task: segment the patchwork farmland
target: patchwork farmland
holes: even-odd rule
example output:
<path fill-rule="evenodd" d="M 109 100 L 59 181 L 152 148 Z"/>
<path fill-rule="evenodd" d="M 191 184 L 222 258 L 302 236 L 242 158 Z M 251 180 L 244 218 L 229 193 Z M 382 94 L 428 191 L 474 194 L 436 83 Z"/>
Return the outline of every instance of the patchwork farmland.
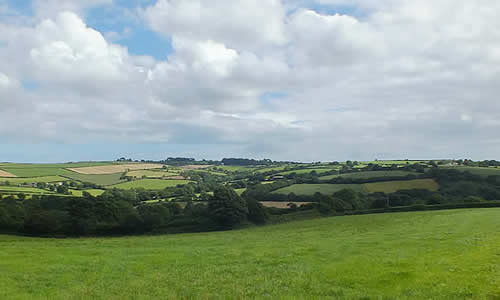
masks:
<path fill-rule="evenodd" d="M 6 171 L 0 170 L 0 177 L 18 177 Z"/>
<path fill-rule="evenodd" d="M 131 170 L 142 170 L 155 169 L 159 169 L 164 166 L 160 164 L 118 164 L 117 165 L 113 165 L 95 166 L 89 167 L 69 168 L 66 169 L 80 174 L 89 175 L 98 175 L 120 173 L 125 172 Z"/>

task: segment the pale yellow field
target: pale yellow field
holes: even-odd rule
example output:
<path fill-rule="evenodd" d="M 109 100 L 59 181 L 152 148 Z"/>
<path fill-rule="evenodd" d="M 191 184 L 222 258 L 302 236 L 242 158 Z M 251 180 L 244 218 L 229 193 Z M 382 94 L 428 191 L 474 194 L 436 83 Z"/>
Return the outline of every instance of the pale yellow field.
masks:
<path fill-rule="evenodd" d="M 18 177 L 8 172 L 1 170 L 0 171 L 0 177 L 6 177 L 4 178 L 13 177 Z"/>
<path fill-rule="evenodd" d="M 164 166 L 160 164 L 119 164 L 117 165 L 113 165 L 99 166 L 91 167 L 69 168 L 66 169 L 80 174 L 93 175 L 109 174 L 120 173 L 125 172 L 131 170 L 140 170 L 155 169 L 159 169 Z"/>

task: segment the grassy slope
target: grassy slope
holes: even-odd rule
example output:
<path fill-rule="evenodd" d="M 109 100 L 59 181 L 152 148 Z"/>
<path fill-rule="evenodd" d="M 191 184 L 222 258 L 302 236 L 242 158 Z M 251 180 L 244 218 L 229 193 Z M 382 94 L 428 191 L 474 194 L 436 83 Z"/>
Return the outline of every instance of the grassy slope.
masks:
<path fill-rule="evenodd" d="M 67 168 L 71 168 L 93 166 L 105 165 L 110 163 L 93 162 L 91 163 L 78 163 L 56 164 L 20 164 L 4 163 L 0 163 L 0 169 L 7 171 L 19 177 L 31 177 L 46 176 L 67 175 L 73 173 L 70 171 L 64 169 Z"/>
<path fill-rule="evenodd" d="M 439 191 L 439 184 L 432 179 L 416 179 L 418 180 L 402 181 L 398 181 L 380 182 L 363 184 L 364 188 L 371 193 L 376 192 L 393 193 L 399 190 L 418 189 L 423 189 L 431 191 Z"/>
<path fill-rule="evenodd" d="M 98 196 L 104 193 L 106 191 L 97 189 L 80 190 L 76 190 L 70 189 L 70 193 L 71 192 L 73 196 L 77 196 L 80 197 L 82 196 L 84 191 L 88 192 L 89 193 L 94 196 Z"/>
<path fill-rule="evenodd" d="M 341 217 L 312 220 L 231 232 L 145 237 L 68 239 L 46 239 L 0 236 L 0 299 L 139 299 L 160 298 L 164 299 L 255 298 L 356 298 L 432 299 L 495 298 L 500 297 L 500 209 L 478 209 Z"/>
<path fill-rule="evenodd" d="M 16 187 L 8 186 L 0 186 L 0 192 L 4 192 L 2 191 L 9 192 L 23 193 L 40 194 L 52 194 L 55 193 L 48 190 L 41 189 L 28 187 L 20 187 L 14 186 Z"/>
<path fill-rule="evenodd" d="M 179 173 L 160 171 L 161 170 L 156 171 L 150 170 L 137 170 L 135 171 L 131 171 L 127 172 L 127 176 L 137 177 L 140 178 L 144 176 L 151 178 L 160 178 L 164 176 L 166 177 L 169 176 L 175 176 L 179 175 Z"/>
<path fill-rule="evenodd" d="M 365 191 L 362 185 L 356 184 L 294 184 L 296 185 L 289 186 L 278 190 L 273 193 L 285 194 L 294 193 L 297 195 L 312 195 L 317 192 L 324 194 L 332 194 L 343 189 L 350 189 L 358 191 L 363 192 Z"/>
<path fill-rule="evenodd" d="M 335 168 L 304 168 L 306 169 L 301 169 L 283 172 L 279 173 L 281 175 L 287 175 L 292 173 L 301 174 L 307 174 L 313 171 L 315 171 L 319 174 L 327 172 L 334 170 L 338 170 Z"/>
<path fill-rule="evenodd" d="M 167 187 L 174 187 L 180 184 L 186 184 L 190 182 L 189 180 L 171 180 L 151 179 L 143 179 L 139 180 L 133 181 L 110 186 L 108 188 L 130 189 L 135 188 L 142 188 L 154 190 L 159 190 L 163 189 Z"/>
<path fill-rule="evenodd" d="M 399 176 L 414 175 L 418 174 L 414 172 L 402 171 L 397 170 L 395 171 L 371 171 L 351 173 L 347 173 L 338 175 L 333 175 L 320 177 L 321 180 L 328 180 L 339 177 L 346 178 L 358 179 L 377 178 L 389 177 L 394 176 Z"/>
<path fill-rule="evenodd" d="M 27 184 L 35 183 L 39 183 L 43 182 L 46 183 L 57 182 L 61 182 L 68 181 L 68 179 L 60 176 L 44 176 L 40 177 L 22 178 L 9 178 L 4 180 L 0 180 L 1 181 L 9 181 L 10 184 L 20 184 L 29 183 Z"/>
<path fill-rule="evenodd" d="M 65 177 L 78 181 L 92 183 L 105 186 L 116 184 L 120 183 L 126 181 L 121 179 L 122 173 L 108 174 L 99 175 L 95 175 L 79 174 L 75 172 L 70 172 L 70 174 L 65 175 Z"/>
<path fill-rule="evenodd" d="M 500 176 L 500 168 L 494 168 L 476 167 L 448 167 L 451 168 L 456 169 L 462 171 L 467 171 L 471 173 L 472 174 L 483 176 L 491 176 L 489 175 L 496 176 Z"/>
<path fill-rule="evenodd" d="M 432 191 L 436 191 L 439 189 L 439 185 L 432 179 L 419 179 L 415 180 L 393 181 L 359 184 L 297 184 L 277 190 L 275 193 L 288 194 L 292 192 L 298 195 L 312 195 L 317 192 L 324 194 L 332 194 L 343 189 L 350 189 L 361 192 L 370 192 L 368 193 L 379 192 L 392 193 L 399 190 L 414 189 L 426 189 Z"/>

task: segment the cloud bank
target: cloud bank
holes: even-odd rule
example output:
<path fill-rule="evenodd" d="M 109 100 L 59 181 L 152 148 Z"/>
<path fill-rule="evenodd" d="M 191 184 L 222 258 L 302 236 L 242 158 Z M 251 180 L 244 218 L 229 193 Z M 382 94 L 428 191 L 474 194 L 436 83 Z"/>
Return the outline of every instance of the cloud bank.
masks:
<path fill-rule="evenodd" d="M 108 40 L 105 33 L 89 26 L 86 21 L 93 7 L 117 7 L 109 0 L 82 1 L 66 0 L 62 1 L 32 1 L 33 14 L 16 13 L 10 2 L 0 2 L 0 136 L 5 143 L 121 144 L 200 145 L 199 150 L 190 153 L 199 157 L 219 158 L 218 154 L 300 160 L 316 160 L 392 158 L 498 158 L 500 143 L 497 132 L 500 128 L 500 37 L 498 33 L 500 5 L 497 1 L 399 0 L 370 1 L 366 0 L 270 1 L 259 2 L 247 0 L 159 0 L 118 11 L 129 11 L 145 28 L 170 40 L 172 49 L 167 59 L 135 55 L 117 41 Z M 328 12 L 317 9 L 318 5 L 330 8 Z M 348 4 L 350 11 L 342 11 Z"/>

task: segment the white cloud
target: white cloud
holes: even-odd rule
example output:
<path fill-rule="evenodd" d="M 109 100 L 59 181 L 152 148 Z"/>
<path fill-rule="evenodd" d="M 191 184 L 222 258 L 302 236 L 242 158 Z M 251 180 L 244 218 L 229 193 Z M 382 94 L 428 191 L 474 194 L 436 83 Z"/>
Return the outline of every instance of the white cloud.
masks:
<path fill-rule="evenodd" d="M 30 57 L 35 67 L 37 79 L 42 80 L 48 80 L 67 81 L 71 80 L 86 81 L 102 81 L 119 78 L 127 75 L 125 62 L 128 54 L 124 48 L 107 43 L 102 34 L 86 26 L 78 16 L 69 12 L 64 12 L 59 14 L 55 20 L 47 19 L 35 28 L 37 43 L 30 51 Z M 44 74 L 58 74 L 58 78 L 47 78 Z"/>
<path fill-rule="evenodd" d="M 320 0 L 316 4 L 354 6 L 359 15 L 327 14 L 304 8 L 313 6 L 311 1 L 159 0 L 139 13 L 153 30 L 172 39 L 173 52 L 166 61 L 158 61 L 151 57 L 131 55 L 126 48 L 103 38 L 104 33 L 88 27 L 82 16 L 87 7 L 111 2 L 97 1 L 34 2 L 39 13 L 30 21 L 0 22 L 0 100 L 5 109 L 0 112 L 0 135 L 6 140 L 19 140 L 135 142 L 168 142 L 172 144 L 217 144 L 237 150 L 239 155 L 268 156 L 279 159 L 360 159 L 404 157 L 448 157 L 471 156 L 481 158 L 494 156 L 500 149 L 499 141 L 495 137 L 499 128 L 500 104 L 496 99 L 500 91 L 500 37 L 498 33 L 500 4 L 492 0 L 469 1 L 461 0 L 392 0 L 370 1 Z M 39 85 L 35 90 L 23 89 L 25 81 L 34 81 Z M 200 149 L 197 156 L 218 151 Z"/>
<path fill-rule="evenodd" d="M 7 76 L 7 75 L 4 74 L 0 72 L 0 88 L 7 88 L 11 85 L 11 81 L 10 80 Z"/>
<path fill-rule="evenodd" d="M 190 39 L 207 40 L 212 40 L 222 43 L 231 48 L 240 50 L 245 49 L 257 49 L 268 44 L 275 45 L 281 45 L 286 42 L 284 17 L 286 12 L 279 0 L 256 1 L 250 0 L 229 1 L 225 0 L 194 0 L 190 1 L 176 0 L 160 0 L 146 9 L 143 14 L 153 29 L 168 36 L 179 35 Z"/>

